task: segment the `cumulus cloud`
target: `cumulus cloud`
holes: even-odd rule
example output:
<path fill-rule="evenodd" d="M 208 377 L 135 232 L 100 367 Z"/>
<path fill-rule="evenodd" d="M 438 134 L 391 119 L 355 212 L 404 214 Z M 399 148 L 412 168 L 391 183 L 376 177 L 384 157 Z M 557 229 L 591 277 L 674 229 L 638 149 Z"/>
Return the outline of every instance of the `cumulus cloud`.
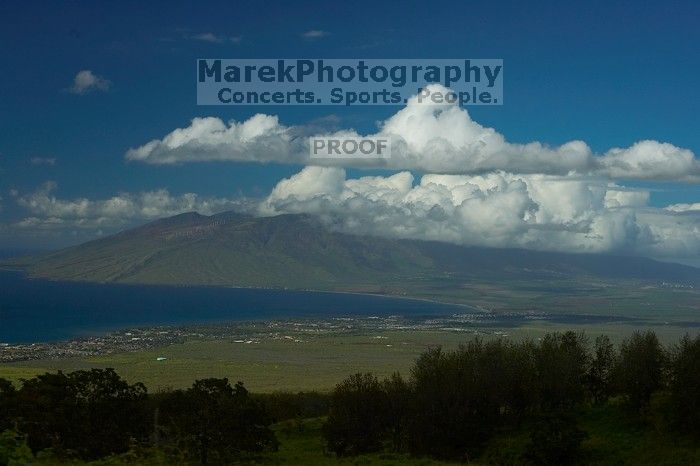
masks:
<path fill-rule="evenodd" d="M 307 166 L 296 175 L 280 181 L 256 209 L 258 214 L 306 213 L 319 216 L 332 227 L 350 233 L 450 242 L 457 244 L 493 247 L 514 247 L 553 251 L 633 254 L 661 258 L 696 257 L 700 248 L 700 204 L 676 204 L 663 208 L 649 207 L 650 191 L 625 187 L 617 180 L 628 179 L 700 182 L 700 164 L 692 151 L 662 142 L 646 140 L 597 154 L 583 141 L 571 141 L 555 147 L 537 141 L 524 144 L 509 143 L 502 134 L 473 120 L 467 111 L 454 104 L 427 104 L 414 97 L 398 112 L 380 123 L 374 136 L 391 138 L 392 150 L 390 159 L 310 159 L 307 136 L 362 136 L 351 129 L 328 129 L 316 125 L 284 126 L 276 116 L 259 114 L 241 122 L 225 122 L 217 118 L 195 118 L 190 125 L 127 152 L 126 159 L 155 164 L 169 164 L 202 161 L 251 161 L 300 164 Z M 394 175 L 347 178 L 345 168 L 379 168 L 397 171 Z M 437 85 L 430 88 L 434 92 L 447 90 Z"/>
<path fill-rule="evenodd" d="M 258 114 L 243 122 L 231 122 L 227 124 L 218 118 L 210 117 L 193 119 L 189 127 L 174 130 L 162 139 L 153 140 L 142 146 L 128 151 L 126 155 L 126 159 L 158 164 L 169 164 L 183 162 L 222 160 L 267 162 L 271 161 L 302 161 L 298 148 L 295 155 L 291 150 L 295 145 L 293 132 L 280 124 L 276 116 Z"/>
<path fill-rule="evenodd" d="M 390 159 L 310 159 L 307 136 L 362 136 L 350 129 L 312 134 L 307 126 L 283 126 L 276 116 L 258 114 L 243 122 L 224 122 L 217 118 L 195 118 L 188 127 L 177 129 L 161 139 L 155 139 L 126 153 L 126 158 L 156 164 L 167 164 L 196 161 L 254 161 L 365 168 L 383 168 L 445 174 L 479 174 L 498 171 L 528 174 L 566 175 L 570 173 L 582 175 L 594 174 L 611 178 L 700 182 L 700 162 L 691 151 L 665 143 L 648 140 L 638 142 L 627 148 L 614 148 L 603 154 L 595 154 L 585 142 L 576 140 L 553 148 L 539 141 L 525 144 L 510 143 L 494 129 L 482 126 L 471 118 L 467 110 L 455 104 L 431 104 L 414 96 L 405 107 L 379 125 L 379 132 L 367 136 L 389 137 L 392 143 Z M 430 85 L 431 92 L 448 91 L 440 85 Z"/>
<path fill-rule="evenodd" d="M 638 245 L 636 252 L 640 255 L 662 258 L 684 262 L 691 262 L 695 261 L 696 265 L 700 248 L 700 211 L 679 213 L 662 209 L 642 209 L 637 212 L 638 223 L 644 227 L 645 241 Z"/>
<path fill-rule="evenodd" d="M 102 77 L 95 74 L 90 70 L 80 70 L 74 78 L 73 85 L 69 88 L 69 92 L 80 95 L 95 91 L 107 91 L 111 85 L 110 81 Z"/>
<path fill-rule="evenodd" d="M 674 212 L 700 212 L 700 203 L 680 203 L 678 204 L 674 204 L 666 207 L 666 211 L 667 210 Z"/>
<path fill-rule="evenodd" d="M 668 143 L 662 143 L 651 140 L 645 140 L 636 143 L 627 149 L 615 148 L 610 150 L 599 161 L 600 171 L 616 178 L 671 180 L 694 182 L 700 181 L 700 162 L 690 150 L 679 148 Z"/>
<path fill-rule="evenodd" d="M 208 215 L 228 210 L 241 210 L 246 208 L 247 201 L 243 199 L 232 199 L 200 196 L 194 193 L 187 193 L 180 195 L 171 195 L 168 190 L 162 189 L 137 193 L 121 193 L 107 199 L 93 200 L 86 198 L 62 199 L 55 197 L 56 183 L 48 182 L 31 194 L 16 197 L 17 203 L 32 215 L 14 224 L 17 228 L 36 228 L 40 229 L 63 228 L 114 228 L 124 226 L 138 221 L 151 220 L 193 211 Z"/>
<path fill-rule="evenodd" d="M 603 253 L 610 252 L 636 254 L 657 257 L 696 255 L 700 247 L 700 215 L 680 217 L 671 211 L 647 207 L 648 191 L 628 189 L 595 177 L 566 177 L 546 175 L 518 175 L 502 172 L 480 175 L 424 175 L 417 180 L 408 172 L 400 172 L 387 177 L 375 176 L 348 179 L 343 168 L 309 166 L 290 178 L 281 180 L 259 207 L 260 215 L 276 215 L 282 213 L 307 213 L 319 216 L 331 226 L 345 232 L 351 233 L 448 242 L 465 245 L 493 247 L 518 247 L 538 250 Z"/>

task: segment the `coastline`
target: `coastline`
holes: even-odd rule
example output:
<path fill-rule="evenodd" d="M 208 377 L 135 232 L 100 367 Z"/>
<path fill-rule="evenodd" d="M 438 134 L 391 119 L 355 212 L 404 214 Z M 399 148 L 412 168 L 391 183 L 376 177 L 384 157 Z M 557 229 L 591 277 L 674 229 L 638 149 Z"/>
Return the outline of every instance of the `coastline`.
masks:
<path fill-rule="evenodd" d="M 128 286 L 150 286 L 184 288 L 211 288 L 241 290 L 259 290 L 305 292 L 324 294 L 338 294 L 364 296 L 393 299 L 399 299 L 431 303 L 442 305 L 462 307 L 491 315 L 492 311 L 473 304 L 449 301 L 433 298 L 396 294 L 388 294 L 372 292 L 317 289 L 307 288 L 276 287 L 231 285 L 219 284 L 191 284 L 160 282 L 147 282 L 101 281 L 82 279 L 54 278 L 50 276 L 34 275 L 25 268 L 17 267 L 7 267 L 0 264 L 0 271 L 8 271 L 26 274 L 26 279 L 41 280 L 56 282 L 83 283 Z"/>
<path fill-rule="evenodd" d="M 30 344 L 47 344 L 93 337 L 99 338 L 124 329 L 164 326 L 171 327 L 238 324 L 245 322 L 266 322 L 283 319 L 322 319 L 403 316 L 491 315 L 468 305 L 417 297 L 348 291 L 302 289 L 142 283 L 99 282 L 84 280 L 59 280 L 27 274 L 25 270 L 0 268 L 3 278 L 2 285 L 9 291 L 0 302 L 7 323 L 0 335 L 0 343 L 3 347 Z M 393 300 L 384 304 L 382 300 Z"/>

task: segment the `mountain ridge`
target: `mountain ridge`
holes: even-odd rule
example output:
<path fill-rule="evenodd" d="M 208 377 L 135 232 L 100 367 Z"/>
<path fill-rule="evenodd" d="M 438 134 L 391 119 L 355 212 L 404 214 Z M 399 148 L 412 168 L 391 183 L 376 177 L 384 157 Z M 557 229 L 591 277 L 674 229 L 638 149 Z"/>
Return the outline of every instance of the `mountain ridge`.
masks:
<path fill-rule="evenodd" d="M 155 221 L 105 237 L 38 257 L 24 265 L 31 276 L 47 278 L 89 281 L 205 285 L 282 287 L 331 289 L 338 286 L 388 279 L 393 280 L 449 277 L 456 278 L 503 276 L 527 278 L 571 278 L 583 276 L 623 279 L 684 281 L 696 283 L 700 280 L 700 269 L 685 265 L 667 263 L 639 257 L 533 251 L 520 249 L 495 249 L 461 246 L 447 243 L 353 235 L 330 230 L 314 217 L 306 214 L 288 214 L 272 217 L 254 217 L 229 211 L 209 216 L 189 212 Z"/>
<path fill-rule="evenodd" d="M 102 238 L 36 257 L 4 262 L 7 266 L 23 269 L 31 278 L 105 283 L 311 290 L 375 294 L 434 300 L 507 313 L 545 312 L 628 316 L 670 320 L 700 321 L 700 269 L 638 257 L 534 251 L 519 249 L 496 249 L 462 246 L 447 243 L 353 235 L 332 230 L 317 218 L 307 214 L 289 214 L 272 217 L 257 217 L 231 212 L 207 216 L 192 212 L 158 220 Z"/>

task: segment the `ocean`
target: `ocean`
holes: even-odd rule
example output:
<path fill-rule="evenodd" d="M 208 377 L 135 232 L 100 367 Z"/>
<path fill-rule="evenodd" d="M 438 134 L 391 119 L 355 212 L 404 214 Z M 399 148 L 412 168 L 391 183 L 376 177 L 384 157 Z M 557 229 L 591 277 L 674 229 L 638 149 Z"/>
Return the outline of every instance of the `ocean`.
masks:
<path fill-rule="evenodd" d="M 65 282 L 26 278 L 22 272 L 0 270 L 0 343 L 21 343 L 48 342 L 101 334 L 122 328 L 167 325 L 179 325 L 307 317 L 376 316 L 400 315 L 413 317 L 464 313 L 466 307 L 418 300 L 354 294 L 301 291 L 212 287 L 193 287 Z"/>

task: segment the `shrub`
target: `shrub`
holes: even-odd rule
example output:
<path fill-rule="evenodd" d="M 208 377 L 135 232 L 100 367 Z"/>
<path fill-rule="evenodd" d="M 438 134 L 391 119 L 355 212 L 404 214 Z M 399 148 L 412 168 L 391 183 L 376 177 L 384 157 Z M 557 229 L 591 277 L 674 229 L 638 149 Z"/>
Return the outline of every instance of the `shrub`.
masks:
<path fill-rule="evenodd" d="M 523 457 L 524 463 L 539 466 L 560 466 L 574 464 L 582 459 L 581 442 L 588 436 L 585 432 L 579 429 L 573 416 L 562 413 L 548 415 L 539 421 L 530 436 L 530 443 L 527 447 Z"/>

